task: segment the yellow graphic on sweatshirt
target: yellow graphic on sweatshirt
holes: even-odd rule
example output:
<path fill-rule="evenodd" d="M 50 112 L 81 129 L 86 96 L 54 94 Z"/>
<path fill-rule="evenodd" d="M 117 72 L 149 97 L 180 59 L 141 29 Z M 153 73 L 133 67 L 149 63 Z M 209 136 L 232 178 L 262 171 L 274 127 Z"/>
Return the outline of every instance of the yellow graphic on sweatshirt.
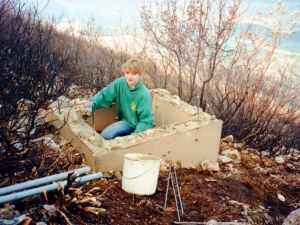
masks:
<path fill-rule="evenodd" d="M 130 106 L 131 110 L 136 110 L 136 103 L 135 102 L 131 102 Z"/>

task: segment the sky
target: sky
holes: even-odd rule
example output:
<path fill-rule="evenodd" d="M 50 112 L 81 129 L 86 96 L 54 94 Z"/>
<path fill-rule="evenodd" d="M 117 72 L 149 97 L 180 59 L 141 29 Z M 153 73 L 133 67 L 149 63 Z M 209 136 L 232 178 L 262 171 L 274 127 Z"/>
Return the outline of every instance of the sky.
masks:
<path fill-rule="evenodd" d="M 39 5 L 38 8 L 41 9 L 41 14 L 44 19 L 49 20 L 54 16 L 61 24 L 66 24 L 70 21 L 78 25 L 85 24 L 93 17 L 97 25 L 101 27 L 103 31 L 112 30 L 121 26 L 124 27 L 138 28 L 140 24 L 140 19 L 139 10 L 144 3 L 152 3 L 156 0 L 20 0 L 27 5 Z M 275 9 L 276 0 L 243 0 L 242 3 L 244 7 L 248 7 L 246 18 L 253 22 L 251 16 L 259 11 L 263 17 L 268 18 L 268 13 L 273 9 Z M 300 0 L 284 0 L 288 11 L 300 11 Z M 299 18 L 299 28 L 300 26 L 300 16 Z M 178 0 L 181 1 L 185 0 Z"/>
<path fill-rule="evenodd" d="M 39 8 L 44 8 L 40 14 L 46 19 L 50 19 L 54 15 L 61 22 L 65 23 L 70 21 L 74 22 L 78 24 L 88 22 L 94 16 L 96 23 L 104 29 L 111 29 L 121 26 L 119 25 L 132 27 L 139 25 L 139 9 L 142 4 L 142 0 L 48 0 L 38 0 L 39 4 Z M 22 0 L 28 4 L 36 5 L 37 0 Z M 47 5 L 47 7 L 43 6 Z"/>
<path fill-rule="evenodd" d="M 44 19 L 49 20 L 54 16 L 61 24 L 63 26 L 71 21 L 79 26 L 82 24 L 86 24 L 92 17 L 95 19 L 95 23 L 99 26 L 104 34 L 111 34 L 116 29 L 121 27 L 139 28 L 140 24 L 140 20 L 139 9 L 145 2 L 150 3 L 155 1 L 153 0 L 21 0 L 27 5 L 34 5 L 39 4 L 38 8 L 41 10 L 41 15 Z M 252 17 L 259 11 L 266 20 L 270 20 L 268 13 L 273 9 L 274 11 L 277 0 L 243 0 L 243 6 L 248 8 L 246 16 L 243 18 L 253 23 L 260 23 L 264 20 L 255 21 Z M 300 0 L 284 0 L 288 12 L 296 11 L 300 12 Z M 288 50 L 295 47 L 287 43 L 283 50 Z M 297 26 L 300 35 L 300 17 L 298 17 Z M 300 42 L 297 51 L 300 53 Z M 178 0 L 183 1 L 185 0 Z"/>
<path fill-rule="evenodd" d="M 121 25 L 130 26 L 139 25 L 139 10 L 144 2 L 154 2 L 154 0 L 82 0 L 22 0 L 27 5 L 36 5 L 38 1 L 40 9 L 44 8 L 41 13 L 44 18 L 49 19 L 53 16 L 60 18 L 61 22 L 72 21 L 78 23 L 85 23 L 93 16 L 98 24 L 102 26 L 104 29 L 117 27 Z M 249 7 L 249 12 L 257 12 L 268 13 L 273 6 L 273 9 L 277 0 L 243 0 L 243 5 Z M 284 0 L 288 10 L 296 10 L 300 11 L 300 0 Z"/>

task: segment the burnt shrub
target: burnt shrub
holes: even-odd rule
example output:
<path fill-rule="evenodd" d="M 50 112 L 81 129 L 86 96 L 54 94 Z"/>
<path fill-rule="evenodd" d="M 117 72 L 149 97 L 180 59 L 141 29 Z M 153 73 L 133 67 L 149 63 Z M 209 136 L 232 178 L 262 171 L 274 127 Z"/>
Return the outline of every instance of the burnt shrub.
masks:
<path fill-rule="evenodd" d="M 1 160 L 11 160 L 16 157 L 16 153 L 26 152 L 33 147 L 31 140 L 41 135 L 43 129 L 46 125 L 42 118 L 38 115 L 41 109 L 46 108 L 49 103 L 65 92 L 71 82 L 70 75 L 73 71 L 72 62 L 73 53 L 65 48 L 61 48 L 55 47 L 55 43 L 59 36 L 52 24 L 43 22 L 39 17 L 38 10 L 34 8 L 26 9 L 18 1 L 8 0 L 0 1 L 0 74 L 1 78 L 0 87 L 0 144 Z"/>

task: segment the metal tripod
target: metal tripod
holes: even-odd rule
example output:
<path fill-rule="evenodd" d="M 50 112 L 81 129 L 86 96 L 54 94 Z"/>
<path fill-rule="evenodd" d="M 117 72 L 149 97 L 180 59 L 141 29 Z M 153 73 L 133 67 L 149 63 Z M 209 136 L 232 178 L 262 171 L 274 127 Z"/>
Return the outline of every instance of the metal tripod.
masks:
<path fill-rule="evenodd" d="M 172 163 L 169 170 L 169 172 L 167 184 L 166 193 L 165 195 L 164 210 L 165 211 L 167 205 L 168 195 L 169 190 L 170 182 L 171 181 L 174 197 L 176 205 L 176 209 L 178 218 L 178 221 L 181 221 L 180 216 L 182 216 L 184 214 L 182 201 L 180 191 L 179 185 L 177 177 L 176 170 L 175 166 Z"/>

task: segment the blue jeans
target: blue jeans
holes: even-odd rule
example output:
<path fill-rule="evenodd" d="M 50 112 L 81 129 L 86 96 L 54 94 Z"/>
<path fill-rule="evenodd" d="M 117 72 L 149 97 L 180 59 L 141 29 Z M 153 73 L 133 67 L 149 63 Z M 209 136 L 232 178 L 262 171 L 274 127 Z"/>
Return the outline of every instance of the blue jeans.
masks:
<path fill-rule="evenodd" d="M 125 136 L 131 134 L 134 130 L 135 129 L 131 127 L 128 122 L 121 120 L 123 121 L 118 121 L 108 126 L 101 132 L 101 136 L 105 139 L 108 140 L 112 139 L 116 137 Z"/>

